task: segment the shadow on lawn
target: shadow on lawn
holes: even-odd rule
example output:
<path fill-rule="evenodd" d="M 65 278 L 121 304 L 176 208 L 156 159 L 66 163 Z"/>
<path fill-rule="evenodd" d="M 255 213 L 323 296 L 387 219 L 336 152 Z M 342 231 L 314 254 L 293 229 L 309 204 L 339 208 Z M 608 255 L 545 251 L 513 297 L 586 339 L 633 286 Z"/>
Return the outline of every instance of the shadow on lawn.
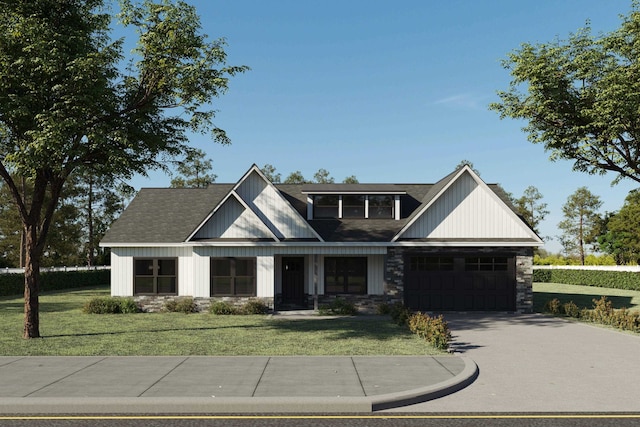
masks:
<path fill-rule="evenodd" d="M 572 294 L 564 293 L 542 292 L 534 292 L 534 312 L 543 312 L 544 305 L 548 302 L 556 298 L 563 304 L 572 301 L 580 308 L 585 308 L 592 309 L 594 306 L 593 300 L 599 300 L 603 295 L 589 294 Z M 630 309 L 638 307 L 631 303 L 632 299 L 631 297 L 623 296 L 607 296 L 607 299 L 612 302 L 613 307 L 617 309 L 625 307 Z"/>
<path fill-rule="evenodd" d="M 369 338 L 383 341 L 393 339 L 397 339 L 398 335 L 405 332 L 409 334 L 408 329 L 400 327 L 395 324 L 387 317 L 368 317 L 366 318 L 357 316 L 355 317 L 343 317 L 328 319 L 311 319 L 279 320 L 271 322 L 269 326 L 274 329 L 289 332 L 296 332 L 300 333 L 309 332 L 331 332 L 331 339 L 342 339 L 346 340 L 356 338 Z"/>
<path fill-rule="evenodd" d="M 52 338 L 75 337 L 104 336 L 112 336 L 132 334 L 149 333 L 180 332 L 212 331 L 231 328 L 238 328 L 238 325 L 231 325 L 229 326 L 196 327 L 173 328 L 159 329 L 147 329 L 123 331 L 105 331 L 97 332 L 77 333 L 61 334 L 43 335 L 42 338 Z M 264 325 L 242 325 L 242 329 L 255 328 L 264 328 Z"/>

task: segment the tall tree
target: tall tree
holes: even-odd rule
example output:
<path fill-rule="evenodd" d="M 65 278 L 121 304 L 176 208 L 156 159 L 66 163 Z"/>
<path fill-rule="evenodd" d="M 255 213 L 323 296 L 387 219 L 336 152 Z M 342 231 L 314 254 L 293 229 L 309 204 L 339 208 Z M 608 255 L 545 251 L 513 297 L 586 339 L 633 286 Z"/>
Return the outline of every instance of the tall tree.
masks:
<path fill-rule="evenodd" d="M 126 179 L 137 173 L 145 173 L 151 168 L 163 168 L 165 159 L 185 153 L 188 131 L 207 132 L 219 143 L 229 143 L 226 133 L 214 125 L 212 101 L 226 91 L 229 77 L 246 70 L 244 66 L 226 66 L 225 40 L 208 41 L 200 32 L 200 21 L 194 8 L 185 3 L 166 0 L 156 3 L 146 0 L 140 4 L 121 0 L 119 19 L 123 25 L 135 27 L 139 35 L 137 46 L 126 69 L 121 68 L 123 40 L 111 41 L 109 37 L 111 17 L 105 10 L 102 0 L 14 0 L 3 4 L 0 13 L 0 175 L 6 184 L 20 215 L 26 245 L 24 338 L 39 337 L 39 270 L 48 234 L 67 179 L 78 168 L 90 169 L 97 175 Z M 25 176 L 33 182 L 33 193 L 26 198 L 14 176 Z"/>
<path fill-rule="evenodd" d="M 603 219 L 604 224 L 603 229 L 599 234 L 598 241 L 601 250 L 614 256 L 617 264 L 626 264 L 632 262 L 638 262 L 640 259 L 640 190 L 633 190 L 627 196 L 621 209 L 616 213 L 606 215 Z"/>
<path fill-rule="evenodd" d="M 325 184 L 329 183 L 331 184 L 335 182 L 334 178 L 330 176 L 330 174 L 326 169 L 320 168 L 314 175 L 314 182 L 317 183 L 321 183 Z"/>
<path fill-rule="evenodd" d="M 178 175 L 171 180 L 171 187 L 205 188 L 210 184 L 214 182 L 217 177 L 213 172 L 212 160 L 206 158 L 206 153 L 200 149 L 189 149 L 184 159 L 178 162 L 176 169 Z"/>
<path fill-rule="evenodd" d="M 355 175 L 351 175 L 351 176 L 346 177 L 342 182 L 346 184 L 358 184 L 359 182 Z"/>
<path fill-rule="evenodd" d="M 295 171 L 288 175 L 284 182 L 286 184 L 303 184 L 307 182 L 307 181 L 304 177 L 300 171 Z"/>
<path fill-rule="evenodd" d="M 261 170 L 261 171 L 267 178 L 271 182 L 275 184 L 280 183 L 281 181 L 281 175 L 280 173 L 276 173 L 276 169 L 273 165 L 269 164 L 265 164 Z"/>
<path fill-rule="evenodd" d="M 524 119 L 527 123 L 523 130 L 528 133 L 529 141 L 542 144 L 552 160 L 563 159 L 573 160 L 573 170 L 602 175 L 610 170 L 617 174 L 614 183 L 625 177 L 640 182 L 640 121 L 637 114 L 640 108 L 640 50 L 640 2 L 633 1 L 630 13 L 622 18 L 621 28 L 595 38 L 589 26 L 571 35 L 568 39 L 542 44 L 526 44 L 509 54 L 503 65 L 512 75 L 509 90 L 497 92 L 502 102 L 491 104 L 490 108 L 498 112 L 502 118 Z"/>
<path fill-rule="evenodd" d="M 525 189 L 523 196 L 515 200 L 515 203 L 519 213 L 531 226 L 536 233 L 539 233 L 539 225 L 549 212 L 547 209 L 547 203 L 541 203 L 543 196 L 535 186 L 530 186 Z"/>
<path fill-rule="evenodd" d="M 579 187 L 567 200 L 562 208 L 564 219 L 557 225 L 563 232 L 560 241 L 568 255 L 578 253 L 582 265 L 584 265 L 585 257 L 585 245 L 595 242 L 597 237 L 598 213 L 602 203 L 599 197 L 593 194 L 585 187 Z"/>

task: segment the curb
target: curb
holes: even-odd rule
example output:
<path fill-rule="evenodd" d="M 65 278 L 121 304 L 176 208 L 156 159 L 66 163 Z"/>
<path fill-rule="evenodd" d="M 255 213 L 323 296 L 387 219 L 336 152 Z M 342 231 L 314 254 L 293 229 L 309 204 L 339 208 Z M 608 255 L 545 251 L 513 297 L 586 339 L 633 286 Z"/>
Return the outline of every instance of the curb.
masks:
<path fill-rule="evenodd" d="M 139 397 L 135 398 L 115 397 L 87 397 L 83 398 L 53 397 L 0 398 L 0 415 L 25 414 L 200 414 L 245 413 L 363 413 L 404 406 L 436 399 L 456 392 L 468 386 L 477 378 L 479 372 L 475 361 L 465 357 L 459 357 L 466 363 L 463 371 L 449 380 L 426 387 L 399 392 L 373 396 L 359 397 L 213 397 Z"/>

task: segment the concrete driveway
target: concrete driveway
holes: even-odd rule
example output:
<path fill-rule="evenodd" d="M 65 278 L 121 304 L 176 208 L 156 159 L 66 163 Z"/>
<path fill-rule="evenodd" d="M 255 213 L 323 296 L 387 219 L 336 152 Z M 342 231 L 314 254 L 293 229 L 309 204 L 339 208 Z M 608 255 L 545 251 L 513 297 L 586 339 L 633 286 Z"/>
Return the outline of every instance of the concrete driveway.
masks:
<path fill-rule="evenodd" d="M 640 412 L 640 336 L 536 314 L 528 315 L 482 313 L 478 314 L 444 314 L 454 335 L 454 350 L 474 360 L 479 368 L 479 376 L 470 386 L 454 394 L 435 400 L 389 411 L 457 412 Z"/>

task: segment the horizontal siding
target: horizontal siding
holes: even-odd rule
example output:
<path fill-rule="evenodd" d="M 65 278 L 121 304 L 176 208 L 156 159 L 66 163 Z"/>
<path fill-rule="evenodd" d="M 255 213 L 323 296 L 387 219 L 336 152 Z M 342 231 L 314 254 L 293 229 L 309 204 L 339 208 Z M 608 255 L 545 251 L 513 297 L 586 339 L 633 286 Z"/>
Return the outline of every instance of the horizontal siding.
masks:
<path fill-rule="evenodd" d="M 487 188 L 480 185 L 466 172 L 457 179 L 402 236 L 410 238 L 532 238 L 531 232 L 510 210 L 506 205 L 492 196 Z"/>

